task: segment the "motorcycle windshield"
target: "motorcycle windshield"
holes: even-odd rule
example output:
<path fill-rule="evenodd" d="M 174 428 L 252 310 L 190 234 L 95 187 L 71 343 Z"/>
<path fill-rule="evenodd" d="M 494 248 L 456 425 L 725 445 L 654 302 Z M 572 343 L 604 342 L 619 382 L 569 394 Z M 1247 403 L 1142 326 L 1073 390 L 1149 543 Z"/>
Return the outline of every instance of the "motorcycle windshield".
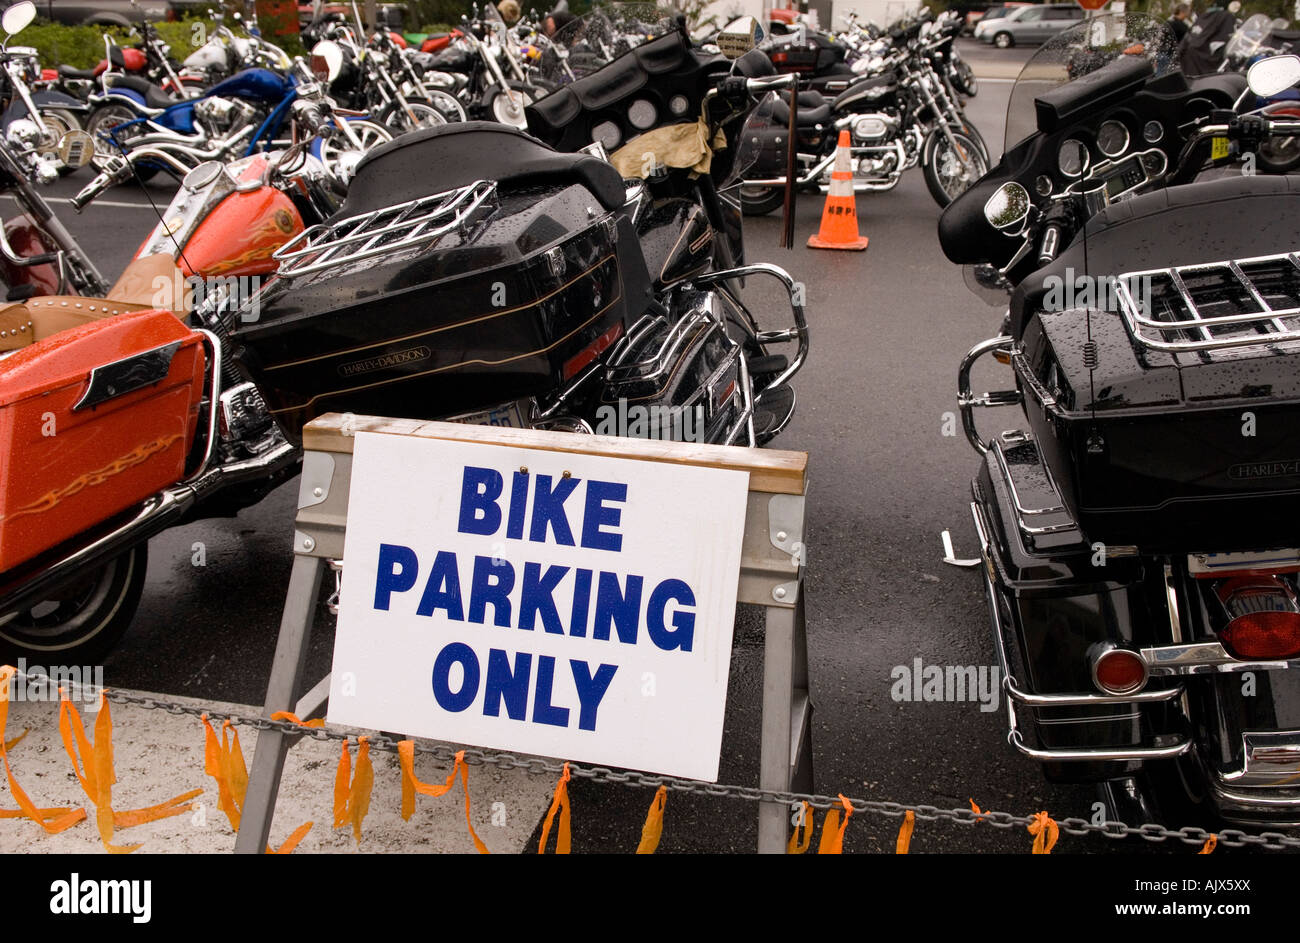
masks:
<path fill-rule="evenodd" d="M 649 3 L 616 3 L 599 7 L 584 15 L 559 25 L 547 38 L 551 54 L 543 54 L 541 69 L 543 78 L 556 84 L 564 84 L 592 73 L 624 53 L 675 28 L 672 9 Z M 543 31 L 549 25 L 544 20 Z"/>
<path fill-rule="evenodd" d="M 1246 19 L 1230 38 L 1225 47 L 1225 57 L 1230 60 L 1235 59 L 1248 59 L 1258 51 L 1272 30 L 1273 22 L 1266 14 L 1255 14 Z"/>
<path fill-rule="evenodd" d="M 1005 125 L 1004 153 L 1037 131 L 1035 99 L 1050 90 L 1094 71 L 1121 56 L 1144 56 L 1152 62 L 1157 75 L 1177 68 L 1177 47 L 1172 30 L 1154 17 L 1136 12 L 1095 16 L 1045 42 L 1023 67 L 1011 91 Z"/>
<path fill-rule="evenodd" d="M 774 116 L 775 106 L 778 98 L 775 92 L 768 92 L 750 112 L 739 134 L 735 139 L 736 150 L 730 171 L 723 186 L 728 187 L 740 184 L 746 178 L 752 176 L 751 172 L 763 155 L 764 145 L 770 139 L 763 131 L 779 125 Z"/>

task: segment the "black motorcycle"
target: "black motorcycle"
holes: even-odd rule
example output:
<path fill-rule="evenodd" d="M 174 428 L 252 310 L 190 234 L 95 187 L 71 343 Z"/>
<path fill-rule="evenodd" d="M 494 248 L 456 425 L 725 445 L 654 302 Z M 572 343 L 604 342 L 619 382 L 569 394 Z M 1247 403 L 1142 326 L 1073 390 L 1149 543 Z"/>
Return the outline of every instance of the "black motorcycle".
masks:
<path fill-rule="evenodd" d="M 1053 40 L 1027 64 L 1012 94 L 1002 162 L 944 212 L 938 234 L 948 259 L 967 266 L 975 285 L 1010 302 L 1000 333 L 972 349 L 959 368 L 959 403 L 968 440 L 982 457 L 970 499 L 1013 747 L 1038 761 L 1053 780 L 1100 783 L 1120 819 L 1288 824 L 1300 821 L 1300 671 L 1300 607 L 1300 543 L 1292 516 L 1300 509 L 1300 388 L 1296 381 L 1300 351 L 1300 189 L 1295 178 L 1235 173 L 1197 181 L 1208 167 L 1225 165 L 1269 135 L 1294 133 L 1300 122 L 1236 114 L 1248 80 L 1235 74 L 1190 79 L 1169 67 L 1168 35 L 1157 21 L 1134 15 L 1098 18 Z M 1253 91 L 1270 94 L 1300 79 L 1300 58 L 1260 62 L 1249 76 Z M 971 389 L 975 365 L 989 355 L 1013 370 L 1016 388 L 976 395 Z M 1019 407 L 1028 426 L 987 437 L 976 428 L 975 407 Z M 1068 63 L 1079 61 L 1089 49 L 1094 72 L 1067 83 Z"/>
<path fill-rule="evenodd" d="M 840 131 L 849 130 L 851 166 L 855 192 L 882 192 L 896 187 L 905 171 L 920 164 L 931 196 L 943 207 L 982 176 L 991 164 L 986 144 L 962 111 L 962 100 L 945 76 L 941 49 L 951 46 L 951 36 L 933 31 L 923 19 L 891 33 L 891 52 L 880 58 L 873 75 L 859 79 L 834 98 L 825 98 L 815 91 L 800 92 L 796 113 L 798 160 L 796 187 L 828 193 Z M 765 154 L 741 190 L 746 214 L 766 214 L 782 204 L 790 95 L 784 94 L 771 126 L 760 131 Z"/>
<path fill-rule="evenodd" d="M 86 529 L 0 575 L 0 628 L 40 604 L 38 649 L 71 660 L 102 654 L 128 623 L 144 578 L 138 567 L 146 540 L 166 527 L 247 507 L 296 471 L 304 422 L 330 411 L 753 446 L 768 442 L 788 425 L 796 404 L 790 381 L 806 360 L 810 334 L 794 281 L 782 268 L 745 263 L 735 183 L 751 156 L 742 128 L 767 105 L 754 97 L 785 78 L 763 76 L 761 53 L 732 60 L 694 50 L 681 22 L 678 28 L 535 104 L 527 115 L 532 134 L 496 123 L 469 122 L 413 131 L 369 153 L 359 164 L 341 208 L 311 196 L 319 173 L 301 143 L 271 158 L 254 157 L 260 170 L 206 163 L 191 171 L 148 246 L 170 256 L 204 219 L 254 189 L 272 201 L 288 197 L 309 225 L 275 252 L 279 267 L 255 295 L 216 291 L 194 305 L 189 322 L 201 333 L 205 359 L 187 358 L 186 387 L 204 391 L 181 478 L 122 513 L 84 523 Z M 790 299 L 791 326 L 764 331 L 741 300 L 742 282 L 773 278 Z M 88 575 L 112 581 L 123 567 L 138 581 L 108 613 L 81 586 Z M 128 391 L 155 381 L 167 358 L 141 366 L 129 357 L 104 368 L 140 367 Z M 642 156 L 657 143 L 671 143 L 675 158 L 646 163 Z M 683 141 L 710 142 L 681 167 Z M 32 361 L 59 349 L 42 341 L 22 355 Z M 33 650 L 30 633 L 8 637 L 20 654 Z M 598 142 L 614 143 L 624 144 L 607 161 Z"/>

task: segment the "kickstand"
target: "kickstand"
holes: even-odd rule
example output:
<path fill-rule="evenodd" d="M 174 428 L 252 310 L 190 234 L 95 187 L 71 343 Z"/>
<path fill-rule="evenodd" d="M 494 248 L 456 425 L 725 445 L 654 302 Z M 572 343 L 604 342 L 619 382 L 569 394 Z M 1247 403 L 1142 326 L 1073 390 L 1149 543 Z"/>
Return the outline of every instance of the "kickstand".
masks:
<path fill-rule="evenodd" d="M 980 558 L 970 559 L 959 559 L 955 558 L 955 553 L 950 532 L 946 529 L 941 533 L 944 549 L 944 553 L 943 562 L 952 566 L 962 568 L 971 568 L 978 567 L 982 562 Z"/>

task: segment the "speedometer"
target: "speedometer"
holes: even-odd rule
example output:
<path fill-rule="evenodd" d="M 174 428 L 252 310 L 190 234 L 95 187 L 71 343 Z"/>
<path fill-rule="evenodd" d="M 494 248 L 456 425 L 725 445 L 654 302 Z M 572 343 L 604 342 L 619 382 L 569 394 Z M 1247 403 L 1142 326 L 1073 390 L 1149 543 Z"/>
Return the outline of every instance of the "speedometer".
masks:
<path fill-rule="evenodd" d="M 1129 142 L 1129 133 L 1125 125 L 1116 120 L 1108 120 L 1100 126 L 1097 135 L 1097 147 L 1106 157 L 1114 158 L 1121 156 L 1127 149 Z"/>
<path fill-rule="evenodd" d="M 1057 166 L 1060 172 L 1064 175 L 1071 178 L 1080 177 L 1089 166 L 1089 153 L 1087 147 L 1080 141 L 1076 139 L 1067 139 L 1061 146 L 1058 152 Z"/>

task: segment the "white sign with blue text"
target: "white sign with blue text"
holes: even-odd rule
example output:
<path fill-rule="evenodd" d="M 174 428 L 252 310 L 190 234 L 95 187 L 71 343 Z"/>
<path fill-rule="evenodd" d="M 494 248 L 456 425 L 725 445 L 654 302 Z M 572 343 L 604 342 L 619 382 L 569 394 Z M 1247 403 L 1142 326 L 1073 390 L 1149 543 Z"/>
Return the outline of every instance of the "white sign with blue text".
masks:
<path fill-rule="evenodd" d="M 358 433 L 354 452 L 341 594 L 328 715 L 329 722 L 475 746 L 717 781 L 748 485 L 748 472 L 396 435 Z"/>

